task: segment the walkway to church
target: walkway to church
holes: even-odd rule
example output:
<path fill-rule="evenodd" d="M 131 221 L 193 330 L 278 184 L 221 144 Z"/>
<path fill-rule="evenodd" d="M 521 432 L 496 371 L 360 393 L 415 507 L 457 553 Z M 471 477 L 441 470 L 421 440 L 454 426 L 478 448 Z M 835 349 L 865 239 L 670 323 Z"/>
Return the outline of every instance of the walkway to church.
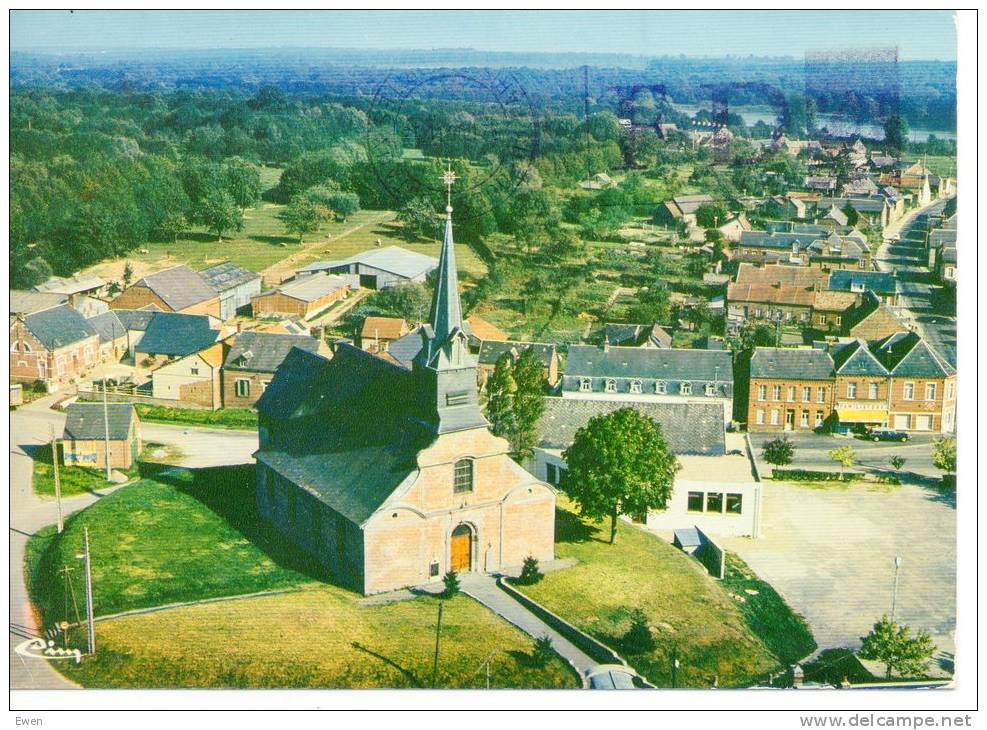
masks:
<path fill-rule="evenodd" d="M 461 590 L 506 620 L 534 638 L 547 636 L 551 639 L 553 649 L 574 666 L 581 676 L 586 676 L 586 672 L 599 664 L 564 637 L 532 613 L 497 586 L 495 577 L 487 574 L 469 573 L 460 575 Z"/>

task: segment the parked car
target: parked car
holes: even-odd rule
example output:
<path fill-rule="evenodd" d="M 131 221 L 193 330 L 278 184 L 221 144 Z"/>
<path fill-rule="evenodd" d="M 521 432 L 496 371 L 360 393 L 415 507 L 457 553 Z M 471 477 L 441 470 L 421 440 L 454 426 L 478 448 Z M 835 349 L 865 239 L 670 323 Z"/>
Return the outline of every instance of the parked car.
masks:
<path fill-rule="evenodd" d="M 908 441 L 908 434 L 904 432 L 887 429 L 873 429 L 867 433 L 866 438 L 876 442 L 881 441 L 890 441 L 903 442 Z"/>
<path fill-rule="evenodd" d="M 605 664 L 596 666 L 585 672 L 590 689 L 631 689 L 650 688 L 651 686 L 630 667 L 619 664 Z"/>

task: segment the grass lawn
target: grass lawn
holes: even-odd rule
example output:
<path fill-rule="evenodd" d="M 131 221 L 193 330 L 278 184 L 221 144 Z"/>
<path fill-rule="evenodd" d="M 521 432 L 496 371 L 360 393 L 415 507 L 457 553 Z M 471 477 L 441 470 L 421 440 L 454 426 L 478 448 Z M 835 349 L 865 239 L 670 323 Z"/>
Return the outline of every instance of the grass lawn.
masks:
<path fill-rule="evenodd" d="M 105 476 L 105 470 L 78 466 L 67 466 L 60 464 L 59 469 L 61 496 L 66 497 L 101 490 L 114 485 L 107 482 Z M 37 495 L 47 497 L 55 497 L 54 472 L 52 462 L 50 445 L 43 445 L 32 453 L 33 465 L 32 486 Z M 138 476 L 138 470 L 136 465 L 130 469 L 121 472 L 132 478 Z"/>
<path fill-rule="evenodd" d="M 179 408 L 141 404 L 136 404 L 136 409 L 141 419 L 145 421 L 172 424 L 182 424 L 239 430 L 257 430 L 257 414 L 255 410 L 244 408 L 226 408 L 213 411 L 201 409 Z"/>
<path fill-rule="evenodd" d="M 111 494 L 69 520 L 61 537 L 46 529 L 29 540 L 26 567 L 29 588 L 47 626 L 66 617 L 75 622 L 72 599 L 58 570 L 67 565 L 77 566 L 83 525 L 89 526 L 93 563 L 94 604 L 98 616 L 144 607 L 278 589 L 297 589 L 285 594 L 191 606 L 97 622 L 97 658 L 57 669 L 87 687 L 411 687 L 430 686 L 437 599 L 427 597 L 365 606 L 356 593 L 324 582 L 319 566 L 295 550 L 259 518 L 254 505 L 252 466 L 193 471 L 158 469 L 143 480 Z M 579 687 L 575 673 L 558 657 L 541 666 L 534 665 L 532 640 L 466 596 L 450 599 L 444 612 L 438 686 L 485 687 L 484 660 L 491 655 L 491 687 Z M 80 612 L 84 611 L 81 569 L 71 573 L 71 584 Z M 69 640 L 78 646 L 84 642 L 84 630 L 75 628 Z"/>
<path fill-rule="evenodd" d="M 649 532 L 621 523 L 614 546 L 605 542 L 607 531 L 602 525 L 584 521 L 568 509 L 560 508 L 557 514 L 556 557 L 578 559 L 576 566 L 546 574 L 539 583 L 521 588 L 525 593 L 588 633 L 614 648 L 651 682 L 662 687 L 671 686 L 671 652 L 676 648 L 680 663 L 676 685 L 686 687 L 710 687 L 717 677 L 721 687 L 750 685 L 781 664 L 772 649 L 742 610 L 745 605 L 734 599 L 692 559 Z M 634 609 L 642 609 L 655 633 L 656 649 L 637 654 L 623 642 Z"/>

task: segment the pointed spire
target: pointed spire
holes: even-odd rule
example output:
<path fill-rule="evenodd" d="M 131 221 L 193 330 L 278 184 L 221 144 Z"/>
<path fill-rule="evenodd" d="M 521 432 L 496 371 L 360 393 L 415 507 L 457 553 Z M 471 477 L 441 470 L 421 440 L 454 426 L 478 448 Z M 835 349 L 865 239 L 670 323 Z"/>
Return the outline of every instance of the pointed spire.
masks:
<path fill-rule="evenodd" d="M 448 187 L 449 203 L 446 208 L 446 224 L 430 318 L 435 343 L 444 344 L 455 331 L 463 329 L 462 313 L 458 287 L 458 276 L 455 255 L 452 225 L 451 186 L 457 177 L 450 167 L 442 178 Z"/>

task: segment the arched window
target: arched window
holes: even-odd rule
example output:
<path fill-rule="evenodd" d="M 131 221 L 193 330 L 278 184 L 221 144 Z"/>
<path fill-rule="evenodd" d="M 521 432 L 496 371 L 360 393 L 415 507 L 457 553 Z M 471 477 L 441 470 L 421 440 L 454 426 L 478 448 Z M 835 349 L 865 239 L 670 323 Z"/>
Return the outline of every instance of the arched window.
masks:
<path fill-rule="evenodd" d="M 591 390 L 591 379 L 584 378 L 580 380 L 580 390 L 585 392 Z"/>
<path fill-rule="evenodd" d="M 472 459 L 461 459 L 454 464 L 454 494 L 473 492 L 474 471 Z"/>
<path fill-rule="evenodd" d="M 640 380 L 632 380 L 630 384 L 630 392 L 637 394 L 642 392 L 642 384 Z"/>
<path fill-rule="evenodd" d="M 605 384 L 605 388 L 606 392 L 616 392 L 616 380 L 608 379 Z"/>

